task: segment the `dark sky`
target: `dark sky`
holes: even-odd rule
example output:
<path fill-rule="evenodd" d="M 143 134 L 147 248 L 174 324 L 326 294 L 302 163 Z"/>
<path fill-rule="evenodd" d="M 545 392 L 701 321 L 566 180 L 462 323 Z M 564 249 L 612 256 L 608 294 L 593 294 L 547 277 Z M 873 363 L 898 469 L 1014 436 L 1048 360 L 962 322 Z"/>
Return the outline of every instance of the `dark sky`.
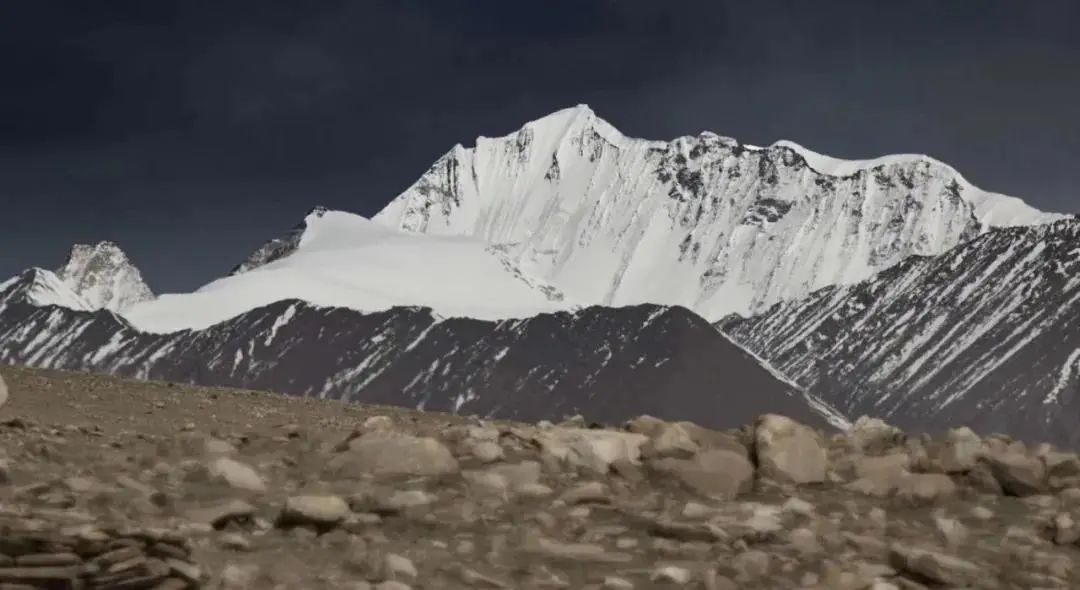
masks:
<path fill-rule="evenodd" d="M 2 0 L 0 9 L 0 278 L 32 265 L 56 267 L 72 242 L 114 239 L 130 253 L 156 291 L 190 290 L 223 273 L 261 243 L 293 225 L 317 203 L 370 216 L 407 186 L 454 143 L 507 133 L 551 111 L 583 102 L 629 135 L 661 140 L 708 130 L 760 145 L 785 137 L 834 156 L 857 158 L 896 152 L 925 152 L 953 165 L 982 188 L 1020 196 L 1045 209 L 1078 211 L 1076 163 L 1080 150 L 1080 3 L 1075 0 L 775 0 L 317 0 Z"/>

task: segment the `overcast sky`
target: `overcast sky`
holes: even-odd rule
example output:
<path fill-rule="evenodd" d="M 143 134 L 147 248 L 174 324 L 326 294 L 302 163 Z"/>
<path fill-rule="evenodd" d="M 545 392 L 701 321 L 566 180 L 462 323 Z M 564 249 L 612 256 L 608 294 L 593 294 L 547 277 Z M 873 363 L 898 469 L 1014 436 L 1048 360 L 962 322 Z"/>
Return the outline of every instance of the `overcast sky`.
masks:
<path fill-rule="evenodd" d="M 371 216 L 417 177 L 454 143 L 470 144 L 477 135 L 499 136 L 558 108 L 584 103 L 629 135 L 661 140 L 709 130 L 757 145 L 787 138 L 836 157 L 863 158 L 898 152 L 927 153 L 956 167 L 971 181 L 986 189 L 1019 196 L 1046 210 L 1080 211 L 1076 161 L 1080 152 L 1080 3 L 1074 0 L 774 0 L 318 0 L 2 0 L 0 9 L 0 278 L 29 266 L 58 267 L 71 243 L 112 239 L 129 251 L 156 292 L 190 290 L 224 273 L 262 242 L 283 232 L 318 204 Z"/>

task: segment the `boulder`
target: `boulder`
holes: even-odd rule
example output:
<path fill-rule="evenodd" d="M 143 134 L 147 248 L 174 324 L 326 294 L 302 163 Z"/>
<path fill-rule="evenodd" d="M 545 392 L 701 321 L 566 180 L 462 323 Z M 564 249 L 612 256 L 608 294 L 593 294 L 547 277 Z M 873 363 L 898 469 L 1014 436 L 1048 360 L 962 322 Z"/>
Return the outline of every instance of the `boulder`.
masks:
<path fill-rule="evenodd" d="M 328 467 L 337 477 L 360 478 L 368 475 L 379 476 L 434 476 L 459 472 L 459 466 L 448 448 L 436 439 L 403 435 L 390 435 L 374 432 L 350 441 L 348 450 L 337 455 L 329 461 Z"/>
<path fill-rule="evenodd" d="M 278 525 L 283 527 L 298 526 L 311 526 L 322 529 L 333 527 L 340 523 L 349 514 L 350 510 L 348 503 L 340 497 L 331 495 L 305 495 L 289 497 L 286 501 L 278 518 Z"/>
<path fill-rule="evenodd" d="M 698 451 L 699 447 L 685 428 L 679 424 L 673 423 L 665 423 L 647 443 L 649 455 L 659 457 L 689 457 Z"/>
<path fill-rule="evenodd" d="M 856 420 L 847 433 L 855 449 L 862 453 L 869 455 L 880 455 L 893 448 L 904 444 L 906 437 L 903 431 L 886 423 L 879 419 L 862 416 Z"/>
<path fill-rule="evenodd" d="M 7 399 L 8 401 L 9 394 L 7 386 L 4 380 L 2 375 L 0 375 L 0 407 L 6 404 Z"/>
<path fill-rule="evenodd" d="M 542 449 L 543 453 L 556 461 L 605 475 L 610 470 L 613 463 L 620 461 L 639 462 L 641 457 L 641 447 L 649 440 L 646 436 L 636 433 L 575 428 L 552 427 L 539 433 L 535 439 Z"/>
<path fill-rule="evenodd" d="M 808 427 L 786 417 L 777 415 L 763 415 L 756 421 L 754 434 L 755 454 L 760 475 L 778 482 L 799 484 L 818 483 L 825 481 L 828 458 L 825 446 L 820 434 Z"/>
<path fill-rule="evenodd" d="M 262 477 L 252 467 L 228 457 L 219 457 L 210 463 L 209 468 L 210 475 L 223 481 L 233 488 L 258 493 L 266 492 L 266 485 Z"/>
<path fill-rule="evenodd" d="M 910 471 L 910 457 L 905 453 L 892 453 L 886 455 L 856 458 L 854 462 L 854 471 L 857 478 L 870 477 L 874 478 L 897 479 L 902 475 Z"/>
<path fill-rule="evenodd" d="M 675 477 L 690 489 L 706 497 L 722 501 L 733 499 L 738 495 L 750 491 L 753 484 L 754 468 L 748 459 L 735 452 L 727 450 L 708 450 L 700 453 L 692 459 L 686 460 L 669 458 L 653 461 L 650 466 L 657 471 L 670 474 Z"/>
<path fill-rule="evenodd" d="M 958 493 L 958 486 L 949 476 L 942 474 L 929 474 L 920 473 L 916 474 L 908 474 L 902 477 L 897 481 L 895 490 L 897 498 L 912 503 L 935 503 L 954 496 Z"/>
<path fill-rule="evenodd" d="M 986 452 L 985 446 L 981 438 L 971 430 L 965 427 L 949 430 L 939 452 L 937 459 L 938 465 L 943 472 L 952 473 L 967 472 L 974 468 L 980 458 L 984 456 Z"/>
<path fill-rule="evenodd" d="M 1044 463 L 1039 458 L 1012 451 L 1006 451 L 990 454 L 987 458 L 987 462 L 994 477 L 1001 486 L 1005 493 L 1016 496 L 1026 496 L 1039 494 L 1046 490 L 1046 469 Z"/>
<path fill-rule="evenodd" d="M 749 453 L 746 446 L 736 437 L 726 433 L 706 428 L 691 422 L 682 421 L 675 423 L 688 433 L 691 439 L 702 449 L 715 449 L 733 451 L 749 459 Z"/>
<path fill-rule="evenodd" d="M 1051 451 L 1043 454 L 1041 458 L 1046 468 L 1047 482 L 1051 489 L 1059 490 L 1080 485 L 1080 458 L 1074 453 L 1064 453 Z"/>

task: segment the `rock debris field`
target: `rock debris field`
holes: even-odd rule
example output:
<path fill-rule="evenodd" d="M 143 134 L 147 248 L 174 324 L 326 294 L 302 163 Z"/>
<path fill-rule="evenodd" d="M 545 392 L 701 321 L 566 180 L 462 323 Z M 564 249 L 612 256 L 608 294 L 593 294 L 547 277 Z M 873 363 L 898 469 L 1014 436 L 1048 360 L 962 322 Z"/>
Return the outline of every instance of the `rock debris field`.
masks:
<path fill-rule="evenodd" d="M 98 376 L 3 367 L 11 395 L 0 411 L 0 589 L 364 589 L 523 588 L 620 589 L 642 588 L 879 590 L 936 588 L 1039 589 L 1080 588 L 1080 459 L 1073 453 L 961 428 L 936 436 L 909 436 L 879 421 L 863 418 L 848 433 L 819 432 L 775 414 L 726 432 L 641 416 L 624 424 L 599 426 L 577 416 L 559 424 L 521 424 L 249 392 L 130 381 Z"/>

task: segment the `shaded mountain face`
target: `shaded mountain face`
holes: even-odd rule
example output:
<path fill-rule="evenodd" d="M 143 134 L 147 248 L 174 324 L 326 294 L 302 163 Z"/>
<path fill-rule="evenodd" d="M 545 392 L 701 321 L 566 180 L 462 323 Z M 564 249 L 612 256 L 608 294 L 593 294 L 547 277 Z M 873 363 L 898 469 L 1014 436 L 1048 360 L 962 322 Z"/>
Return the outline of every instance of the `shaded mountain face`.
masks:
<path fill-rule="evenodd" d="M 757 317 L 728 319 L 718 325 L 733 338 L 770 361 L 774 366 L 848 415 L 867 414 L 884 417 L 908 429 L 932 430 L 962 424 L 987 432 L 996 431 L 1020 437 L 1035 436 L 1076 447 L 1080 445 L 1076 421 L 1080 413 L 1080 220 L 1072 219 L 1041 226 L 996 230 L 938 257 L 909 259 L 872 279 L 853 286 L 826 288 L 800 300 L 778 304 Z"/>
<path fill-rule="evenodd" d="M 992 227 L 1036 223 L 1059 218 L 1037 211 L 1012 198 L 985 192 L 969 184 L 954 169 L 924 156 L 890 156 L 866 162 L 838 161 L 785 141 L 762 149 L 709 133 L 662 143 L 628 138 L 581 105 L 530 123 L 517 132 L 499 139 L 479 138 L 474 148 L 455 147 L 373 219 L 388 226 L 411 232 L 473 236 L 499 247 L 523 272 L 549 282 L 573 300 L 602 305 L 626 305 L 644 302 L 685 306 L 714 321 L 732 313 L 748 315 L 780 301 L 801 297 L 821 287 L 860 281 L 913 255 L 938 255 Z"/>
<path fill-rule="evenodd" d="M 593 420 L 613 422 L 644 413 L 662 417 L 688 419 L 716 427 L 735 426 L 766 412 L 782 412 L 811 424 L 842 423 L 836 412 L 779 377 L 701 318 L 684 309 L 643 305 L 619 309 L 593 307 L 574 313 L 542 314 L 528 319 L 495 322 L 466 319 L 439 320 L 424 308 L 397 308 L 371 315 L 340 308 L 317 308 L 297 300 L 261 307 L 204 330 L 157 334 L 142 333 L 110 311 L 75 311 L 54 305 L 36 306 L 13 295 L 22 285 L 8 281 L 0 299 L 0 362 L 51 368 L 102 372 L 131 377 L 274 390 L 292 394 L 529 420 L 556 419 L 579 412 Z"/>
<path fill-rule="evenodd" d="M 136 304 L 154 299 L 154 295 L 144 281 L 140 272 L 118 245 L 107 240 L 91 245 L 78 244 L 73 246 L 65 263 L 55 274 L 86 302 L 93 308 L 115 311 L 122 311 Z"/>

